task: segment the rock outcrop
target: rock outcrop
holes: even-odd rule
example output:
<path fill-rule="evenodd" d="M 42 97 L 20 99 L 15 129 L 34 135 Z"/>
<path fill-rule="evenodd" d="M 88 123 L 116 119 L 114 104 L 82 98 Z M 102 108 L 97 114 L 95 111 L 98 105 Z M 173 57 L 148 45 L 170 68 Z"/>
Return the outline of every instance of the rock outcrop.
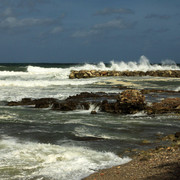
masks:
<path fill-rule="evenodd" d="M 180 99 L 179 97 L 175 98 L 167 98 L 163 100 L 160 102 L 155 102 L 150 105 L 147 105 L 146 103 L 144 94 L 151 92 L 151 91 L 145 92 L 147 91 L 141 91 L 132 89 L 128 89 L 119 94 L 109 94 L 102 92 L 92 93 L 84 92 L 77 95 L 68 97 L 66 100 L 60 100 L 52 98 L 45 98 L 37 99 L 25 98 L 18 102 L 8 102 L 7 105 L 10 106 L 32 106 L 36 108 L 49 108 L 53 110 L 62 111 L 70 111 L 82 109 L 88 110 L 90 108 L 90 104 L 94 104 L 97 108 L 98 105 L 100 111 L 109 113 L 128 114 L 133 114 L 143 110 L 147 112 L 149 115 L 153 114 L 176 113 L 180 113 Z M 94 109 L 93 111 L 92 109 L 91 114 L 95 114 L 97 113 Z"/>
<path fill-rule="evenodd" d="M 53 110 L 66 111 L 70 111 L 78 109 L 89 109 L 89 103 L 87 102 L 75 101 L 67 100 L 61 101 L 57 99 L 52 98 L 48 98 L 34 99 L 34 100 L 30 98 L 25 98 L 20 101 L 16 102 L 12 101 L 7 103 L 8 106 L 30 106 L 30 105 L 35 107 L 36 108 L 51 108 Z"/>
<path fill-rule="evenodd" d="M 167 98 L 161 101 L 162 102 L 152 103 L 152 105 L 148 106 L 147 109 L 147 113 L 150 114 L 157 114 L 172 113 L 180 113 L 180 98 Z"/>
<path fill-rule="evenodd" d="M 116 102 L 114 103 L 110 103 L 106 100 L 102 102 L 102 111 L 113 113 L 128 114 L 133 114 L 143 110 L 145 110 L 146 106 L 145 98 L 140 91 L 136 90 L 125 90 L 120 94 Z"/>
<path fill-rule="evenodd" d="M 13 101 L 7 103 L 8 106 L 27 106 L 34 105 L 36 109 L 37 108 L 47 108 L 53 104 L 54 103 L 58 101 L 58 99 L 50 98 L 45 98 L 35 99 L 27 98 L 23 98 L 22 100 L 17 102 Z"/>
<path fill-rule="evenodd" d="M 147 71 L 148 72 L 140 71 L 109 71 L 91 70 L 82 70 L 78 71 L 72 70 L 69 76 L 70 80 L 71 79 L 79 78 L 77 79 L 84 78 L 91 78 L 96 77 L 117 76 L 147 76 L 164 77 L 171 77 L 180 78 L 180 70 L 165 70 Z"/>

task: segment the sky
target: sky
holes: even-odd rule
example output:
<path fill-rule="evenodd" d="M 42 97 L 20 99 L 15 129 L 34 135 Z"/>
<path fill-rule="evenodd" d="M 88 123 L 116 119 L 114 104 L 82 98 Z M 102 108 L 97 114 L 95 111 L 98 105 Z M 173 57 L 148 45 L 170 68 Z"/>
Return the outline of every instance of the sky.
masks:
<path fill-rule="evenodd" d="M 146 56 L 153 63 L 158 63 L 163 60 L 169 59 L 173 60 L 177 63 L 180 63 L 180 0 L 100 0 L 0 0 L 0 63 L 36 63 L 43 62 L 54 63 L 101 62 L 99 61 L 108 62 L 112 60 L 119 61 L 138 61 L 141 55 Z"/>

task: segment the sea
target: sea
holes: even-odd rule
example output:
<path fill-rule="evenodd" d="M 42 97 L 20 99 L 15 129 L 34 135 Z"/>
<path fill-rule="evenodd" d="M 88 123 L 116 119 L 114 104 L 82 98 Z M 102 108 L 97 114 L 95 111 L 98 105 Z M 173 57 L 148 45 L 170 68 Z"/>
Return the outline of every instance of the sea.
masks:
<path fill-rule="evenodd" d="M 140 89 L 156 89 L 171 90 L 176 92 L 180 91 L 180 78 L 150 77 L 101 77 L 86 79 L 69 79 L 70 70 L 113 70 L 122 71 L 127 70 L 131 71 L 138 70 L 144 71 L 153 70 L 180 70 L 180 66 L 171 60 L 166 60 L 159 64 L 151 64 L 149 60 L 143 55 L 138 62 L 125 62 L 121 61 L 117 62 L 113 61 L 107 64 L 102 62 L 95 64 L 82 63 L 72 64 L 58 64 L 46 63 L 32 64 L 34 63 L 24 64 L 0 64 L 0 180 L 79 180 L 101 169 L 123 164 L 132 160 L 124 152 L 130 149 L 147 149 L 156 146 L 160 142 L 157 140 L 159 136 L 164 136 L 168 134 L 174 133 L 180 130 L 180 116 L 174 114 L 149 116 L 144 111 L 131 115 L 124 115 L 105 113 L 99 111 L 99 107 L 91 104 L 89 110 L 61 111 L 52 111 L 51 107 L 43 109 L 39 109 L 29 106 L 6 106 L 7 102 L 12 101 L 19 101 L 23 98 L 30 98 L 34 99 L 43 98 L 54 98 L 62 100 L 82 92 L 93 92 L 120 93 L 124 90 L 118 88 L 122 86 Z M 171 94 L 163 93 L 158 95 L 146 96 L 147 103 L 157 102 L 167 97 L 179 97 L 180 93 Z M 141 141 L 148 140 L 151 143 L 144 145 Z M 91 110 L 96 110 L 98 114 L 91 114 Z"/>

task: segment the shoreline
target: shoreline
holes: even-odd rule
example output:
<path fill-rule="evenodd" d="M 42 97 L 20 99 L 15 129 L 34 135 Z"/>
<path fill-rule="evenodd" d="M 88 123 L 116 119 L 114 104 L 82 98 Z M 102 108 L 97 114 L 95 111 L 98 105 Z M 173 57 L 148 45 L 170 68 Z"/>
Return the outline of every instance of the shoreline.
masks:
<path fill-rule="evenodd" d="M 166 146 L 160 146 L 153 149 L 151 149 L 144 151 L 140 151 L 140 153 L 134 156 L 131 161 L 125 164 L 120 165 L 111 167 L 111 168 L 99 170 L 99 171 L 92 174 L 84 178 L 83 180 L 137 180 L 141 179 L 146 180 L 146 179 L 153 180 L 178 180 L 180 176 L 180 132 L 178 132 L 178 138 L 175 137 L 175 135 L 170 135 L 163 138 L 162 140 L 166 140 L 173 141 L 172 145 Z"/>

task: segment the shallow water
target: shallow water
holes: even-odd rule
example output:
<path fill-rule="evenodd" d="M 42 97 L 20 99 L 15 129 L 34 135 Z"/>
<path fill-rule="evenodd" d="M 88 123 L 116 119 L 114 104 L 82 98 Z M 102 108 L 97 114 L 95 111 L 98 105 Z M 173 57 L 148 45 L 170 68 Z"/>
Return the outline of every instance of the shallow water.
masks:
<path fill-rule="evenodd" d="M 166 135 L 180 130 L 180 117 L 176 115 L 170 115 L 148 116 L 143 112 L 133 115 L 124 115 L 110 114 L 98 112 L 98 114 L 93 115 L 89 113 L 95 108 L 92 104 L 89 110 L 83 110 L 67 112 L 52 111 L 50 108 L 44 109 L 35 109 L 32 107 L 11 107 L 5 106 L 5 102 L 14 100 L 16 101 L 26 97 L 36 98 L 49 97 L 53 97 L 59 99 L 64 99 L 69 96 L 77 94 L 81 92 L 95 92 L 118 93 L 122 91 L 117 87 L 122 85 L 140 89 L 149 88 L 171 90 L 178 90 L 180 86 L 180 80 L 176 78 L 140 77 L 113 77 L 71 80 L 67 77 L 71 69 L 105 68 L 113 68 L 111 67 L 106 67 L 102 64 L 97 65 L 52 65 L 26 66 L 22 65 L 4 65 L 0 67 L 0 86 L 1 90 L 0 97 L 0 179 L 4 180 L 27 179 L 80 179 L 100 169 L 128 162 L 130 159 L 125 157 L 121 158 L 118 155 L 123 153 L 127 148 L 137 148 L 144 149 L 157 146 L 156 135 Z M 151 103 L 166 97 L 179 97 L 179 93 L 173 94 L 163 93 L 158 96 L 151 94 L 146 96 L 147 102 Z M 145 146 L 141 144 L 144 139 L 148 140 L 152 143 Z M 158 65 L 149 68 L 164 68 Z M 146 61 L 146 66 L 150 66 Z"/>

